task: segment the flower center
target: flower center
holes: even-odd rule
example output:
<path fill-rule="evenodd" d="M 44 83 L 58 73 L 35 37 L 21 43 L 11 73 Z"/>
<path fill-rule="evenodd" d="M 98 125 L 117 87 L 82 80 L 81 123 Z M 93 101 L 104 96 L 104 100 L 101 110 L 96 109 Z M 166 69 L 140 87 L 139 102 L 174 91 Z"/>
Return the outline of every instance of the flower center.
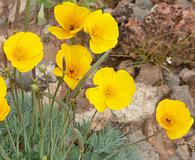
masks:
<path fill-rule="evenodd" d="M 79 72 L 78 68 L 77 68 L 74 66 L 69 67 L 71 68 L 67 68 L 66 75 L 67 73 L 67 76 L 73 79 L 78 80 L 79 78 L 78 73 L 79 75 L 78 71 Z"/>
<path fill-rule="evenodd" d="M 101 36 L 102 34 L 101 30 L 97 28 L 93 28 L 95 29 L 92 29 L 91 35 L 92 37 L 96 37 L 97 38 Z"/>
<path fill-rule="evenodd" d="M 113 87 L 109 86 L 108 86 L 106 87 L 105 87 L 104 91 L 106 98 L 113 98 L 116 94 L 116 92 Z"/>
<path fill-rule="evenodd" d="M 73 23 L 74 24 L 70 24 L 68 27 L 69 31 L 73 31 L 79 27 L 77 24 Z"/>
<path fill-rule="evenodd" d="M 163 124 L 168 127 L 172 126 L 174 122 L 173 118 L 169 116 L 165 116 L 162 120 Z"/>
<path fill-rule="evenodd" d="M 19 48 L 17 49 L 16 50 L 14 54 L 14 56 L 15 60 L 20 61 L 22 61 L 23 60 L 25 56 L 23 51 L 21 51 L 23 50 Z"/>

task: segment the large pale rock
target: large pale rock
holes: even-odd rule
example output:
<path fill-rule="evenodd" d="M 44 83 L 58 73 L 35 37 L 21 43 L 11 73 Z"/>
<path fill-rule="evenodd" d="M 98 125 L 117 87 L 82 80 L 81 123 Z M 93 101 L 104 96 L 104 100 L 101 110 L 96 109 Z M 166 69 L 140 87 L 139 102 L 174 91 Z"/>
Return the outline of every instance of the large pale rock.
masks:
<path fill-rule="evenodd" d="M 127 123 L 133 121 L 140 121 L 146 118 L 147 118 L 155 112 L 155 109 L 158 102 L 163 96 L 169 92 L 169 89 L 165 86 L 158 87 L 154 87 L 140 83 L 136 83 L 136 92 L 132 100 L 132 103 L 126 108 L 118 111 L 114 111 L 112 112 L 115 118 L 112 120 L 115 121 L 125 123 Z"/>
<path fill-rule="evenodd" d="M 168 94 L 169 90 L 168 86 L 154 87 L 141 83 L 136 83 L 136 92 L 134 96 L 131 104 L 126 108 L 122 110 L 116 111 L 112 111 L 108 108 L 105 112 L 97 113 L 94 119 L 94 123 L 93 125 L 96 130 L 100 129 L 108 123 L 109 121 L 122 123 L 137 122 L 143 121 L 145 119 L 155 112 L 155 109 L 158 102 L 164 95 Z M 77 100 L 78 109 L 76 115 L 76 121 L 78 122 L 82 122 L 83 120 L 88 121 L 90 121 L 92 117 L 96 110 L 95 109 L 92 105 L 91 106 L 85 96 L 81 96 L 79 101 Z"/>

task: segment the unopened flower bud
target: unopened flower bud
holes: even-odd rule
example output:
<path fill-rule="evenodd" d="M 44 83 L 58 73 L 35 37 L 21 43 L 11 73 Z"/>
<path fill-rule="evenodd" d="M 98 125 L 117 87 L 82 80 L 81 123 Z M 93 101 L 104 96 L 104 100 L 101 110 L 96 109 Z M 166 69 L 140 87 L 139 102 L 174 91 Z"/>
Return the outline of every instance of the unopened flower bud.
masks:
<path fill-rule="evenodd" d="M 39 66 L 39 68 L 40 72 L 45 73 L 46 71 L 46 66 L 43 64 Z"/>
<path fill-rule="evenodd" d="M 32 84 L 31 87 L 32 91 L 36 91 L 35 92 L 39 91 L 39 86 L 36 84 Z"/>

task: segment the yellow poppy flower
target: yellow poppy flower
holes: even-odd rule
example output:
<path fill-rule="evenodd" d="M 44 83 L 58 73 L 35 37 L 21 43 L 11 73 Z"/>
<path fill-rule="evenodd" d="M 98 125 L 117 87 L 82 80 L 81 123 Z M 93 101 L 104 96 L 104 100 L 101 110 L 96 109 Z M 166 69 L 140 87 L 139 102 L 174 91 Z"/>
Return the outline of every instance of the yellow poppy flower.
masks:
<path fill-rule="evenodd" d="M 12 62 L 11 63 L 18 71 L 22 72 L 26 72 L 31 70 L 42 60 L 43 56 L 43 45 L 40 39 L 36 34 L 29 32 L 19 32 L 14 35 L 11 36 L 5 41 L 4 46 L 3 48 L 8 60 Z"/>
<path fill-rule="evenodd" d="M 118 110 L 123 109 L 123 108 L 128 106 L 128 105 L 131 101 L 133 95 L 134 95 L 136 88 L 133 78 L 129 75 L 129 73 L 123 70 L 118 70 L 120 71 L 115 72 L 113 68 L 106 67 L 97 71 L 94 77 L 93 78 L 93 82 L 97 86 L 93 88 L 89 88 L 86 92 L 86 96 L 90 103 L 94 105 L 96 109 L 100 112 L 102 112 L 108 107 L 113 110 Z"/>
<path fill-rule="evenodd" d="M 106 51 L 115 47 L 118 41 L 119 31 L 117 23 L 110 13 L 102 13 L 102 11 L 100 10 L 98 10 L 94 12 L 90 14 L 90 15 L 87 19 L 84 25 L 84 31 L 89 34 L 91 38 L 89 43 L 92 51 L 97 54 L 100 54 Z"/>
<path fill-rule="evenodd" d="M 0 88 L 1 86 L 0 93 L 0 99 L 6 98 L 5 97 L 7 93 L 7 88 L 6 83 L 3 77 L 0 77 Z"/>
<path fill-rule="evenodd" d="M 158 104 L 156 112 L 156 119 L 160 126 L 165 129 L 167 134 L 169 138 L 173 140 L 174 139 L 180 138 L 187 134 L 192 125 L 194 121 L 194 119 L 190 116 L 190 112 L 189 110 L 182 101 L 166 99 L 164 100 L 163 100 Z"/>
<path fill-rule="evenodd" d="M 4 79 L 2 78 L 4 77 L 0 77 L 0 84 L 1 88 L 0 93 L 0 122 L 4 120 L 5 120 L 5 119 L 9 113 L 10 112 L 10 108 L 8 104 L 6 99 L 5 98 L 5 97 L 7 93 L 7 87 Z"/>
<path fill-rule="evenodd" d="M 8 104 L 6 99 L 4 98 L 2 99 L 0 99 L 0 122 L 5 120 L 5 119 L 8 115 L 10 111 L 10 106 Z"/>
<path fill-rule="evenodd" d="M 92 58 L 89 51 L 84 47 L 80 45 L 72 45 L 68 46 L 67 44 L 62 44 L 61 46 L 61 50 L 59 50 L 56 56 L 56 60 L 57 66 L 54 70 L 54 74 L 57 76 L 62 77 L 64 72 L 64 80 L 71 89 L 75 89 L 79 81 L 85 74 L 90 68 L 90 65 L 92 61 Z M 66 66 L 63 66 L 63 58 L 65 61 Z M 65 71 L 62 70 L 65 68 Z"/>
<path fill-rule="evenodd" d="M 69 2 L 63 2 L 65 3 L 55 6 L 54 11 L 55 18 L 61 27 L 53 26 L 49 27 L 48 30 L 50 32 L 55 35 L 58 39 L 68 39 L 74 37 L 76 33 L 80 31 L 83 28 L 85 20 L 89 16 L 90 12 L 87 8 L 83 7 L 81 7 L 73 3 Z"/>

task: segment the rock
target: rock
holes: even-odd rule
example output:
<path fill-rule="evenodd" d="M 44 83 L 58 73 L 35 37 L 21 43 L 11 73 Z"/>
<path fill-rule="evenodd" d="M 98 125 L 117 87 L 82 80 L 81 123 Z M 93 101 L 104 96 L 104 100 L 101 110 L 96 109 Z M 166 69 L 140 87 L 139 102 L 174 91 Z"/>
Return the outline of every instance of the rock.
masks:
<path fill-rule="evenodd" d="M 189 85 L 190 89 L 189 88 L 192 98 L 193 96 L 193 101 L 195 105 L 195 76 L 192 76 L 190 80 L 189 78 L 189 81 L 186 83 Z"/>
<path fill-rule="evenodd" d="M 189 90 L 189 86 L 185 85 L 181 86 L 174 86 L 170 89 L 172 89 L 172 92 L 170 97 L 171 99 L 175 99 L 183 101 L 190 110 L 191 111 L 191 115 L 194 116 L 195 116 L 195 106 L 193 102 L 193 98 L 190 93 Z"/>
<path fill-rule="evenodd" d="M 178 156 L 174 155 L 176 156 L 172 156 L 168 159 L 171 160 L 181 160 Z"/>
<path fill-rule="evenodd" d="M 134 7 L 135 5 L 131 3 L 130 4 L 128 0 L 123 0 L 125 1 L 121 1 L 118 5 L 112 12 L 112 14 L 115 18 L 118 23 L 119 27 L 119 32 L 120 30 L 118 45 L 114 48 L 113 52 L 116 54 L 129 55 L 129 54 L 133 52 L 131 51 L 135 48 L 139 46 L 144 39 L 145 34 L 143 28 L 141 27 L 141 23 L 138 19 L 134 17 Z"/>
<path fill-rule="evenodd" d="M 92 130 L 98 131 L 105 127 L 110 121 L 112 117 L 112 115 L 111 110 L 108 109 L 103 112 L 104 113 L 97 112 L 92 122 L 91 129 Z M 82 123 L 84 121 L 91 121 L 92 116 L 93 116 L 96 111 L 96 109 L 94 108 L 92 108 L 85 112 L 77 113 L 76 114 L 76 122 Z"/>
<path fill-rule="evenodd" d="M 171 72 L 169 72 L 165 70 L 162 71 L 163 78 L 166 82 L 167 85 L 171 88 L 175 86 L 179 86 L 180 84 L 180 79 L 178 75 Z"/>
<path fill-rule="evenodd" d="M 142 120 L 147 118 L 155 112 L 155 109 L 158 102 L 164 95 L 164 93 L 162 93 L 162 87 L 154 87 L 140 83 L 136 83 L 136 92 L 132 100 L 132 102 L 127 108 L 117 111 L 112 111 L 113 115 L 114 115 L 114 119 L 112 119 L 112 121 L 117 122 L 128 123 L 134 121 L 142 121 Z"/>
<path fill-rule="evenodd" d="M 178 157 L 180 157 L 181 160 L 190 160 L 190 153 L 189 153 L 187 144 L 185 145 L 178 146 L 177 150 L 176 148 L 176 153 Z"/>
<path fill-rule="evenodd" d="M 3 1 L 0 1 L 0 17 L 2 17 L 4 13 L 4 5 Z"/>
<path fill-rule="evenodd" d="M 148 64 L 143 64 L 142 66 L 141 64 L 140 72 L 138 76 L 136 78 L 136 82 L 140 82 L 145 84 L 148 85 L 153 85 L 158 82 L 162 79 L 161 76 L 162 78 L 161 68 L 154 65 Z"/>
<path fill-rule="evenodd" d="M 194 160 L 195 158 L 195 151 L 193 151 L 192 154 L 191 158 L 193 159 L 191 160 Z"/>
<path fill-rule="evenodd" d="M 133 77 L 135 77 L 135 71 L 133 66 L 133 62 L 130 60 L 126 60 L 124 61 L 123 61 L 119 64 L 118 69 L 120 70 L 121 69 L 125 70 Z"/>
<path fill-rule="evenodd" d="M 179 77 L 185 82 L 189 82 L 192 78 L 192 76 L 195 76 L 195 69 L 190 70 L 186 68 L 185 68 L 179 73 Z"/>
<path fill-rule="evenodd" d="M 140 156 L 141 156 L 142 160 L 159 160 L 160 158 L 159 156 L 155 151 L 151 144 L 146 141 L 142 141 L 144 142 L 141 142 L 135 145 L 137 151 Z M 146 138 L 143 134 L 141 130 L 137 131 L 132 134 L 129 134 L 128 137 L 129 142 L 132 143 L 140 140 Z"/>
<path fill-rule="evenodd" d="M 149 9 L 145 9 L 138 7 L 140 6 L 135 5 L 133 8 L 134 13 L 135 17 L 141 20 L 143 20 L 145 16 L 149 14 L 150 12 L 150 10 Z"/>
<path fill-rule="evenodd" d="M 192 7 L 192 2 L 191 2 L 187 0 L 178 0 L 178 3 L 183 4 L 181 5 L 187 8 L 188 7 Z M 193 1 L 195 0 L 191 0 Z"/>
<path fill-rule="evenodd" d="M 173 4 L 178 0 L 151 0 L 153 4 L 163 3 L 164 2 L 169 4 Z"/>
<path fill-rule="evenodd" d="M 135 5 L 144 10 L 145 9 L 150 10 L 153 6 L 152 2 L 150 1 L 152 0 L 136 0 L 136 1 Z"/>

